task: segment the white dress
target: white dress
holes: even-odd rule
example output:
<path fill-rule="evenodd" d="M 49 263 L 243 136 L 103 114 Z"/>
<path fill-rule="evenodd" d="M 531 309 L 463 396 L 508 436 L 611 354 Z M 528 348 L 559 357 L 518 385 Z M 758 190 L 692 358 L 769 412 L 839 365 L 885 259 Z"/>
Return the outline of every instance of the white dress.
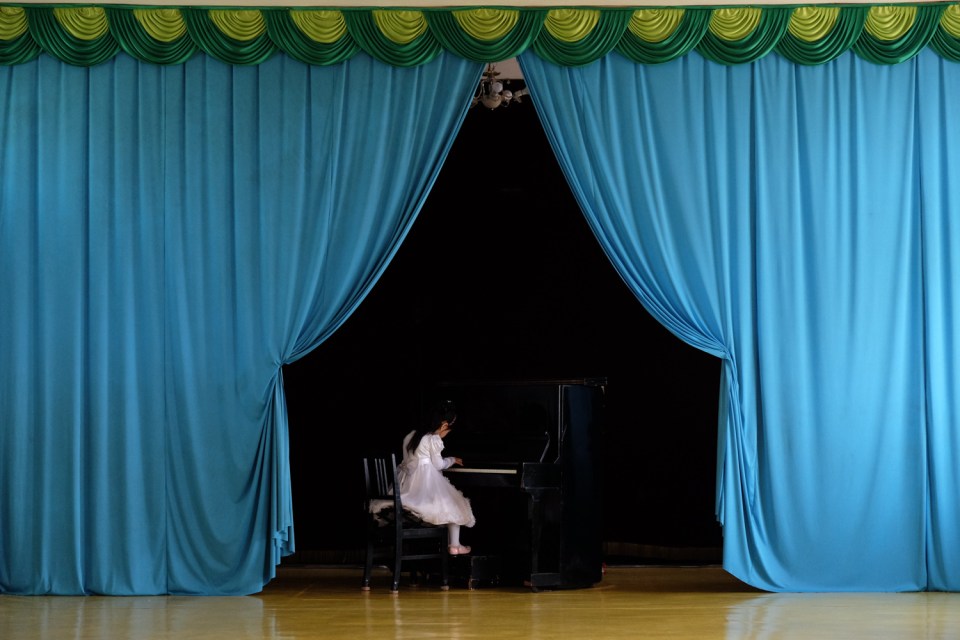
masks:
<path fill-rule="evenodd" d="M 469 501 L 441 472 L 454 464 L 454 458 L 440 456 L 444 446 L 441 436 L 434 434 L 428 434 L 423 437 L 414 452 L 409 452 L 408 445 L 415 432 L 411 432 L 405 438 L 403 444 L 404 459 L 398 470 L 401 489 L 401 500 L 404 508 L 413 512 L 423 520 L 432 524 L 457 524 L 471 528 L 475 523 L 475 518 Z"/>

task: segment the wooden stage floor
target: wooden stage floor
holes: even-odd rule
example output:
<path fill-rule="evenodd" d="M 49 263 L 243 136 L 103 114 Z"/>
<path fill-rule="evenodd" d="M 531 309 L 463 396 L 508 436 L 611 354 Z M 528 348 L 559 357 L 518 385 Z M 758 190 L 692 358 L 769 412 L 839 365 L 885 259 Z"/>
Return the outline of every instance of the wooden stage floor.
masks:
<path fill-rule="evenodd" d="M 611 567 L 600 584 L 590 589 L 534 592 L 518 588 L 453 588 L 445 592 L 433 586 L 412 587 L 403 583 L 399 594 L 390 594 L 388 572 L 378 568 L 371 592 L 359 591 L 361 569 L 350 567 L 283 567 L 261 594 L 243 597 L 197 597 L 163 596 L 122 597 L 0 596 L 0 636 L 3 640 L 50 639 L 196 640 L 405 639 L 609 639 L 626 638 L 713 639 L 867 639 L 960 638 L 960 593 L 774 594 L 754 590 L 717 567 Z"/>

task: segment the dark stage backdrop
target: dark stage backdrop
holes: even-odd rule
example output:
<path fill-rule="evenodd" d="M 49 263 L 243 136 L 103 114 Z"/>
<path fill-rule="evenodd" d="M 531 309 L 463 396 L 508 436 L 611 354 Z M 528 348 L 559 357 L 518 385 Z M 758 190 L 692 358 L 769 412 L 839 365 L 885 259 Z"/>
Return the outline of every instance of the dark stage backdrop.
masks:
<path fill-rule="evenodd" d="M 588 227 L 557 164 L 530 100 L 492 111 L 479 106 L 471 109 L 435 186 L 412 231 L 373 292 L 335 335 L 305 358 L 283 369 L 290 421 L 292 479 L 297 553 L 288 562 L 353 560 L 362 543 L 362 451 L 373 444 L 396 446 L 420 415 L 422 392 L 438 379 L 608 378 L 604 447 L 603 537 L 609 544 L 608 561 L 719 561 L 722 534 L 714 516 L 717 411 L 720 361 L 681 342 L 648 315 L 610 265 Z"/>

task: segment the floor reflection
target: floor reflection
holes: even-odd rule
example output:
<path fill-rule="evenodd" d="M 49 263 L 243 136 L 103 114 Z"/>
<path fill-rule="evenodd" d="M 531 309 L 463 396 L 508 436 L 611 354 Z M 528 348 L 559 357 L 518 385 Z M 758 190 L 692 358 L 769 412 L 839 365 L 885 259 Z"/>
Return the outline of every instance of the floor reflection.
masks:
<path fill-rule="evenodd" d="M 372 592 L 360 592 L 360 568 L 301 567 L 284 569 L 260 594 L 244 597 L 28 597 L 0 596 L 0 639 L 9 640 L 115 638 L 128 640 L 203 639 L 234 640 L 259 639 L 273 640 L 385 638 L 426 640 L 589 638 L 807 639 L 820 638 L 960 638 L 960 594 L 932 593 L 882 594 L 768 594 L 744 585 L 718 567 L 672 568 L 659 567 L 611 568 L 601 584 L 589 589 L 535 593 L 522 588 L 454 589 L 445 592 L 429 584 L 419 587 L 403 584 L 399 594 L 389 593 L 389 573 L 381 569 L 374 577 Z"/>
<path fill-rule="evenodd" d="M 230 638 L 238 640 L 273 638 L 271 615 L 264 615 L 264 603 L 259 597 L 175 597 L 171 596 L 115 597 L 0 596 L 0 637 L 5 640 L 36 639 L 58 639 L 121 638 L 129 640 L 151 640 L 159 638 Z"/>
<path fill-rule="evenodd" d="M 907 638 L 952 639 L 960 638 L 960 593 L 915 593 L 767 594 L 750 598 L 731 607 L 727 615 L 726 627 L 728 639 L 781 640 L 823 638 L 839 638 L 903 639 Z"/>

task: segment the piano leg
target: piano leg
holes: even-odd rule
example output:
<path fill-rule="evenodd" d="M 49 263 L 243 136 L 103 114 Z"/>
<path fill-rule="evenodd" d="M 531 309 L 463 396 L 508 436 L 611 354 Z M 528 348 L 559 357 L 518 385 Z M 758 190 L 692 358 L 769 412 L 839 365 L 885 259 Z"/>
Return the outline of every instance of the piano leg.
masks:
<path fill-rule="evenodd" d="M 530 492 L 528 516 L 531 527 L 530 554 L 530 572 L 531 576 L 539 572 L 539 552 L 541 544 L 543 513 L 541 501 L 540 490 Z"/>
<path fill-rule="evenodd" d="M 543 487 L 541 488 L 528 488 L 528 520 L 530 524 L 529 578 L 523 583 L 534 591 L 557 588 L 563 586 L 560 571 L 560 524 L 561 492 L 559 487 Z"/>

